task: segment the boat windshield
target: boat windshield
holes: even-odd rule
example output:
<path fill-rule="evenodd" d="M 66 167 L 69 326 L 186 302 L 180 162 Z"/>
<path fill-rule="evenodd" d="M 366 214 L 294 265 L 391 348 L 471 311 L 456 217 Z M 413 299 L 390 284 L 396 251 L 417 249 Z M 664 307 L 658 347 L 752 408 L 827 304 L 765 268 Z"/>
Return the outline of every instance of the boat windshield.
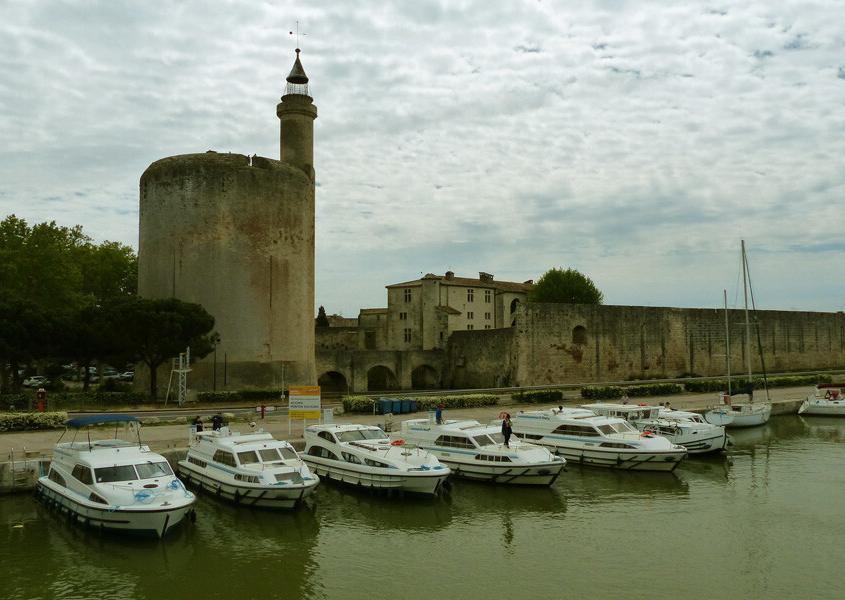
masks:
<path fill-rule="evenodd" d="M 244 451 L 238 453 L 238 459 L 241 465 L 254 464 L 258 463 L 259 461 L 257 453 L 254 451 Z"/>
<path fill-rule="evenodd" d="M 598 428 L 604 435 L 611 435 L 615 433 L 635 433 L 639 431 L 626 421 L 620 421 L 622 422 L 599 425 Z"/>
<path fill-rule="evenodd" d="M 119 482 L 137 480 L 138 478 L 134 466 L 130 465 L 124 465 L 120 466 L 104 467 L 95 469 L 95 478 L 97 483 Z"/>
<path fill-rule="evenodd" d="M 495 444 L 494 440 L 487 435 L 480 435 L 476 436 L 472 436 L 478 446 L 482 446 L 481 447 Z"/>
<path fill-rule="evenodd" d="M 364 438 L 369 440 L 382 439 L 388 438 L 387 434 L 379 428 L 374 429 L 370 429 L 360 431 L 364 436 Z"/>
<path fill-rule="evenodd" d="M 135 465 L 139 479 L 147 479 L 174 475 L 169 465 L 166 461 L 154 463 L 150 462 L 143 464 L 139 464 Z"/>

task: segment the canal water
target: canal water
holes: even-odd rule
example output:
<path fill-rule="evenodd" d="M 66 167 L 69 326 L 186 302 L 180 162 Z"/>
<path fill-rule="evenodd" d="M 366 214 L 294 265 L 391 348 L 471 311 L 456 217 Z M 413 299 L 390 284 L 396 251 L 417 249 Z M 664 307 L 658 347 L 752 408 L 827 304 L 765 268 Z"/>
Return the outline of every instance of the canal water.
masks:
<path fill-rule="evenodd" d="M 764 427 L 732 432 L 735 443 L 726 456 L 688 460 L 673 474 L 621 473 L 571 466 L 550 489 L 514 489 L 457 481 L 449 496 L 433 500 L 391 499 L 322 484 L 310 507 L 290 514 L 243 509 L 200 496 L 197 522 L 179 529 L 163 541 L 126 539 L 97 533 L 74 525 L 25 496 L 0 497 L 0 598 L 17 599 L 325 598 L 348 599 L 639 598 L 845 598 L 842 576 L 845 552 L 845 420 L 793 417 L 775 417 Z"/>

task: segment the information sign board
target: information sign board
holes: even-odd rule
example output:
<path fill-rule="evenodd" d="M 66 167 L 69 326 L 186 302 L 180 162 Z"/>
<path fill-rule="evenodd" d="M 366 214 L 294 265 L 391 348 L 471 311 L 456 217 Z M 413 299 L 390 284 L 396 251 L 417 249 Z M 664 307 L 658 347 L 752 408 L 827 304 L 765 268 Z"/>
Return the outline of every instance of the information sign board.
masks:
<path fill-rule="evenodd" d="M 319 420 L 321 416 L 321 395 L 319 386 L 289 386 L 289 419 L 312 419 Z"/>

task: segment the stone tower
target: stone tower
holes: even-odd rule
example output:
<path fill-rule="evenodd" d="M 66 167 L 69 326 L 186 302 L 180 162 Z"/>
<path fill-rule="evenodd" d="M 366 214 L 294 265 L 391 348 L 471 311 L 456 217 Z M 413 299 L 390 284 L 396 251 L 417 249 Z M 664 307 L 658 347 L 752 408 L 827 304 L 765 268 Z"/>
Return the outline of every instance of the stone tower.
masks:
<path fill-rule="evenodd" d="M 298 50 L 278 111 L 281 130 L 280 160 L 212 152 L 174 156 L 153 162 L 143 174 L 140 183 L 139 295 L 154 298 L 173 297 L 202 304 L 215 318 L 220 341 L 215 352 L 194 365 L 188 385 L 196 390 L 278 387 L 293 384 L 315 384 L 314 307 L 315 184 L 313 162 L 313 122 L 317 115 Z M 159 374 L 159 381 L 167 381 L 169 366 Z M 145 376 L 139 369 L 135 384 L 142 385 Z"/>

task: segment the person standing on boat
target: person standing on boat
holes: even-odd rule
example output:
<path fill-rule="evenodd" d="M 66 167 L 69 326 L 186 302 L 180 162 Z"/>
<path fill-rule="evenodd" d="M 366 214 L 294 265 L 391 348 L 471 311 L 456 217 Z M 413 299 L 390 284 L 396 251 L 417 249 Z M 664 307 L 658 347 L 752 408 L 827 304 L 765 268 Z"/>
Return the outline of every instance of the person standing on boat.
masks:
<path fill-rule="evenodd" d="M 443 404 L 439 403 L 436 407 L 435 414 L 436 424 L 439 424 L 438 425 L 443 423 L 442 412 L 443 408 Z"/>
<path fill-rule="evenodd" d="M 212 430 L 216 431 L 220 430 L 223 424 L 223 416 L 219 412 L 212 417 Z"/>
<path fill-rule="evenodd" d="M 504 438 L 505 447 L 509 447 L 509 440 L 511 436 L 512 432 L 512 426 L 510 414 L 506 412 L 502 421 L 502 427 L 501 431 Z"/>
<path fill-rule="evenodd" d="M 196 432 L 202 432 L 204 424 L 200 415 L 199 415 L 194 419 L 193 423 Z"/>

